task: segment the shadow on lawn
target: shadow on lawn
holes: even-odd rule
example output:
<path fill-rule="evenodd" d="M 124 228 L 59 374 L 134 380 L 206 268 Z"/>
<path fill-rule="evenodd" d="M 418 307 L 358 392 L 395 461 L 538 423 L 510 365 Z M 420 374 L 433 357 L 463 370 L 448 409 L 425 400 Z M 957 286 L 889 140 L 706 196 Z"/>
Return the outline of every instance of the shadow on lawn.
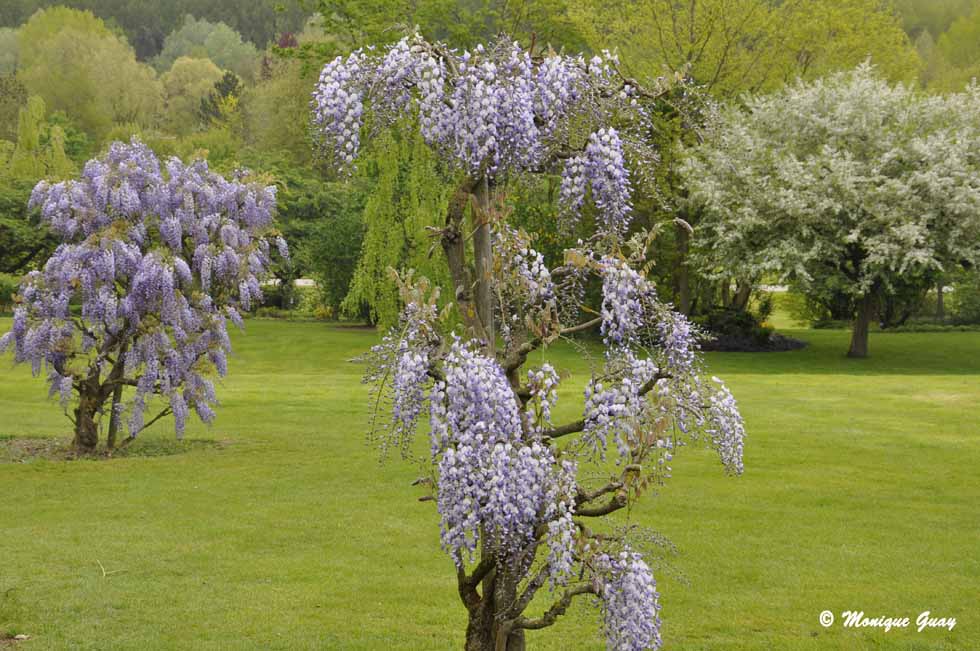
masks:
<path fill-rule="evenodd" d="M 980 332 L 894 333 L 872 333 L 869 342 L 870 357 L 863 359 L 853 359 L 845 356 L 851 332 L 842 330 L 786 329 L 782 333 L 809 343 L 804 349 L 774 353 L 706 353 L 711 372 L 721 372 L 818 375 L 822 374 L 845 375 L 980 375 Z"/>
<path fill-rule="evenodd" d="M 91 453 L 81 453 L 71 445 L 71 438 L 39 437 L 17 437 L 0 435 L 0 464 L 9 463 L 29 463 L 40 460 L 55 461 L 94 460 L 108 460 L 127 458 L 168 456 L 206 449 L 221 449 L 228 445 L 228 441 L 200 440 L 137 439 L 134 443 L 126 447 L 110 452 L 102 447 Z"/>

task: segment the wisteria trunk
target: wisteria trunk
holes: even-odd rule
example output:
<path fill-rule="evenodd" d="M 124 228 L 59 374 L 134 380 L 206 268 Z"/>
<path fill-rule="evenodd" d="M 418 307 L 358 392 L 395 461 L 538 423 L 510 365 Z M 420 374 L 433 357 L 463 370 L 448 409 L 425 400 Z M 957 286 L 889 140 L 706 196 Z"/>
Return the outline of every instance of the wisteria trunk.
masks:
<path fill-rule="evenodd" d="M 936 311 L 936 318 L 941 322 L 945 320 L 945 315 L 944 294 L 943 290 L 944 284 L 943 279 L 940 279 L 936 285 L 937 296 Z"/>
<path fill-rule="evenodd" d="M 490 223 L 491 202 L 489 181 L 484 177 L 477 182 L 474 192 L 478 210 L 474 215 L 475 219 L 473 235 L 473 241 L 476 276 L 476 296 L 477 312 L 489 339 L 490 351 L 494 349 L 493 297 L 492 292 L 493 257 Z"/>
<path fill-rule="evenodd" d="M 850 346 L 847 356 L 854 358 L 863 358 L 868 356 L 868 343 L 870 323 L 873 317 L 875 304 L 873 293 L 869 292 L 861 299 L 859 303 L 856 317 L 854 321 Z"/>
<path fill-rule="evenodd" d="M 99 430 L 96 418 L 100 404 L 96 397 L 87 392 L 82 388 L 79 403 L 74 411 L 75 417 L 75 424 L 73 445 L 77 449 L 88 452 L 94 451 L 98 443 Z"/>
<path fill-rule="evenodd" d="M 512 586 L 496 586 L 492 589 L 488 589 L 480 606 L 470 612 L 466 635 L 465 651 L 526 651 L 524 629 L 509 630 L 501 627 L 501 623 L 497 616 L 501 604 L 511 604 L 516 597 L 516 584 Z"/>

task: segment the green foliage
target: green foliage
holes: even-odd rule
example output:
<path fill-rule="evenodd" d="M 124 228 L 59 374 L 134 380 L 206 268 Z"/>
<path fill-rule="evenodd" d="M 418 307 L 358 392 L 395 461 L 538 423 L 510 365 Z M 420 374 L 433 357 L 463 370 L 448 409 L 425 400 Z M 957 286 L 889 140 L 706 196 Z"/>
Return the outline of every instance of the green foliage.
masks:
<path fill-rule="evenodd" d="M 363 200 L 363 195 L 344 196 L 344 189 L 338 186 L 330 193 L 321 192 L 316 198 L 319 218 L 309 223 L 309 230 L 299 253 L 301 264 L 316 280 L 321 305 L 330 309 L 330 314 L 337 314 L 340 306 L 349 291 L 361 251 L 364 234 L 364 226 L 359 205 L 351 201 Z M 362 312 L 352 314 L 356 319 L 365 316 Z"/>
<path fill-rule="evenodd" d="M 18 31 L 18 39 L 20 63 L 20 68 L 28 68 L 43 60 L 45 50 L 48 44 L 60 34 L 67 31 L 76 32 L 95 39 L 116 37 L 103 21 L 90 11 L 81 11 L 62 6 L 57 6 L 47 9 L 41 10 L 31 16 Z"/>
<path fill-rule="evenodd" d="M 0 175 L 0 272 L 9 273 L 21 273 L 36 267 L 48 257 L 57 244 L 55 238 L 50 235 L 27 210 L 27 204 L 36 180 L 29 180 Z"/>
<path fill-rule="evenodd" d="M 257 58 L 257 51 L 252 43 L 242 41 L 241 35 L 223 22 L 212 23 L 204 19 L 198 20 L 188 14 L 179 28 L 166 37 L 161 53 L 154 59 L 153 64 L 159 72 L 170 68 L 178 59 L 185 57 L 209 59 L 223 69 L 232 71 L 240 77 L 247 79 L 253 79 Z"/>
<path fill-rule="evenodd" d="M 301 2 L 279 2 L 275 0 L 171 0 L 150 3 L 144 0 L 72 0 L 70 4 L 76 8 L 90 11 L 107 21 L 119 26 L 142 60 L 150 59 L 161 51 L 166 36 L 181 26 L 188 14 L 215 22 L 222 20 L 246 39 L 263 47 L 279 33 L 299 30 L 308 11 Z M 66 0 L 4 0 L 0 5 L 0 26 L 14 27 L 23 23 L 38 9 L 64 4 Z"/>
<path fill-rule="evenodd" d="M 17 68 L 19 60 L 19 48 L 17 35 L 15 30 L 11 28 L 0 28 L 0 75 L 8 75 L 14 73 Z"/>
<path fill-rule="evenodd" d="M 955 19 L 968 13 L 976 6 L 976 0 L 892 0 L 896 11 L 901 16 L 904 29 L 915 38 L 924 33 L 928 33 L 934 38 L 946 31 Z"/>
<path fill-rule="evenodd" d="M 299 299 L 289 293 L 301 294 L 300 290 L 292 291 L 292 280 L 301 277 L 312 277 L 318 281 L 317 304 L 326 304 L 336 312 L 347 291 L 360 251 L 364 228 L 361 216 L 369 184 L 365 179 L 354 183 L 327 181 L 309 167 L 295 164 L 285 152 L 269 152 L 262 150 L 248 149 L 241 152 L 241 164 L 248 168 L 263 170 L 277 187 L 277 224 L 290 245 L 290 264 L 273 266 L 272 271 L 281 282 L 281 305 L 295 306 Z M 305 311 L 311 313 L 314 306 L 307 306 Z"/>
<path fill-rule="evenodd" d="M 357 315 L 366 311 L 371 321 L 386 327 L 396 322 L 401 308 L 398 290 L 390 275 L 390 268 L 399 271 L 411 269 L 438 285 L 450 287 L 442 250 L 427 227 L 437 227 L 445 214 L 452 189 L 439 173 L 437 160 L 416 130 L 396 128 L 372 141 L 370 154 L 364 157 L 362 164 L 366 175 L 374 181 L 374 186 L 364 208 L 363 220 L 366 228 L 361 256 L 342 308 L 348 315 Z"/>
<path fill-rule="evenodd" d="M 705 348 L 709 350 L 752 350 L 765 347 L 769 344 L 774 328 L 764 323 L 764 318 L 749 311 L 723 307 L 715 307 L 696 317 L 693 321 L 704 330 L 713 336 L 714 341 L 706 343 Z"/>
<path fill-rule="evenodd" d="M 66 138 L 64 129 L 56 123 L 45 123 L 45 102 L 39 97 L 33 95 L 19 112 L 17 140 L 4 170 L 0 170 L 0 176 L 35 181 L 45 178 L 64 179 L 74 171 L 74 165 L 65 153 Z"/>
<path fill-rule="evenodd" d="M 243 91 L 239 77 L 228 70 L 215 84 L 207 96 L 201 99 L 199 110 L 201 121 L 207 125 L 221 122 L 229 117 L 229 113 L 234 111 L 237 106 L 237 101 Z"/>
<path fill-rule="evenodd" d="M 56 128 L 60 129 L 63 139 L 63 150 L 66 157 L 77 164 L 82 164 L 91 157 L 94 152 L 90 138 L 64 111 L 56 111 L 49 114 L 40 126 L 40 143 L 43 148 L 51 146 Z"/>
<path fill-rule="evenodd" d="M 20 277 L 12 274 L 4 273 L 0 273 L 0 313 L 8 313 L 12 311 L 15 296 L 18 290 L 20 282 Z"/>
<path fill-rule="evenodd" d="M 211 60 L 204 58 L 191 58 L 183 56 L 173 62 L 172 66 L 161 78 L 165 101 L 164 127 L 170 132 L 179 135 L 185 135 L 200 128 L 202 121 L 200 115 L 201 102 L 210 96 L 216 82 L 222 79 L 223 73 Z"/>
<path fill-rule="evenodd" d="M 556 50 L 564 47 L 571 51 L 586 50 L 588 45 L 579 25 L 572 19 L 569 2 L 565 0 L 540 0 L 518 3 L 500 0 L 317 0 L 311 4 L 319 19 L 307 27 L 300 51 L 291 53 L 317 62 L 368 44 L 380 45 L 401 39 L 407 29 L 417 26 L 425 36 L 458 47 L 468 47 L 491 40 L 502 32 L 527 44 L 534 37 L 538 43 L 550 43 Z"/>
<path fill-rule="evenodd" d="M 17 129 L 18 115 L 21 108 L 27 101 L 28 95 L 26 87 L 13 75 L 6 75 L 0 74 L 0 140 L 14 141 L 17 136 Z"/>
<path fill-rule="evenodd" d="M 789 0 L 777 3 L 760 0 L 695 0 L 687 3 L 670 0 L 647 0 L 643 2 L 591 0 L 573 4 L 572 14 L 594 47 L 617 47 L 626 68 L 639 77 L 688 74 L 718 97 L 734 97 L 745 91 L 768 91 L 799 77 L 811 80 L 835 70 L 853 67 L 870 57 L 890 80 L 913 79 L 919 65 L 918 57 L 896 16 L 880 0 Z"/>
<path fill-rule="evenodd" d="M 257 83 L 243 92 L 241 103 L 246 143 L 258 150 L 281 152 L 295 164 L 308 166 L 312 164 L 312 148 L 309 133 L 309 101 L 316 79 L 316 73 L 305 69 L 301 62 L 290 60 L 274 60 L 267 63 Z"/>
<path fill-rule="evenodd" d="M 932 63 L 939 70 L 931 80 L 933 89 L 944 91 L 959 91 L 980 74 L 980 4 L 977 4 L 970 13 L 959 17 L 950 25 L 949 29 L 937 39 Z"/>
<path fill-rule="evenodd" d="M 129 122 L 148 124 L 154 118 L 161 104 L 161 89 L 153 70 L 137 62 L 131 48 L 108 29 L 103 22 L 89 13 L 59 7 L 38 12 L 19 30 L 21 61 L 20 77 L 30 93 L 40 95 L 52 111 L 63 111 L 77 121 L 80 127 L 99 141 L 116 123 Z"/>

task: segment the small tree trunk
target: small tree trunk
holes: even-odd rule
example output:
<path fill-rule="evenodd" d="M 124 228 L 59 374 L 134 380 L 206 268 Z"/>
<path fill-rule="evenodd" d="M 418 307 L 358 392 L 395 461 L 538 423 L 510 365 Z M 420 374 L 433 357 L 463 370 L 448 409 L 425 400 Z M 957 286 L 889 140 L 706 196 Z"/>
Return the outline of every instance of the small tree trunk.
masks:
<path fill-rule="evenodd" d="M 936 287 L 937 295 L 937 301 L 936 318 L 940 321 L 944 321 L 945 317 L 944 294 L 943 290 L 944 284 L 941 278 L 937 283 Z"/>
<path fill-rule="evenodd" d="M 737 310 L 741 311 L 746 309 L 751 295 L 752 287 L 751 283 L 744 281 L 737 281 L 736 290 L 733 301 L 733 307 Z"/>
<path fill-rule="evenodd" d="M 690 315 L 691 311 L 691 298 L 690 275 L 687 261 L 690 241 L 690 233 L 687 228 L 679 224 L 676 226 L 677 236 L 677 250 L 679 258 L 679 262 L 675 271 L 675 275 L 678 301 L 678 307 L 681 313 L 685 315 Z"/>
<path fill-rule="evenodd" d="M 856 317 L 853 324 L 852 335 L 850 346 L 847 356 L 855 358 L 863 358 L 868 356 L 868 343 L 870 322 L 874 315 L 874 294 L 870 292 L 859 301 Z"/>
<path fill-rule="evenodd" d="M 731 307 L 730 295 L 731 291 L 730 281 L 726 279 L 721 284 L 721 297 L 720 295 L 721 305 L 726 308 Z"/>
<path fill-rule="evenodd" d="M 121 384 L 117 384 L 113 392 L 110 414 L 110 421 L 108 429 L 106 446 L 109 450 L 113 450 L 115 447 L 117 436 L 119 421 L 119 415 L 117 412 L 117 407 L 121 400 L 123 388 Z"/>
<path fill-rule="evenodd" d="M 98 443 L 98 425 L 95 419 L 99 407 L 99 403 L 95 393 L 88 391 L 88 383 L 83 383 L 80 388 L 80 402 L 74 411 L 75 417 L 75 424 L 73 444 L 78 450 L 88 452 L 94 451 Z"/>
<path fill-rule="evenodd" d="M 492 278 L 493 257 L 492 252 L 491 231 L 489 222 L 490 212 L 490 187 L 487 179 L 483 178 L 476 185 L 474 192 L 477 201 L 478 209 L 474 214 L 475 221 L 474 226 L 473 241 L 476 276 L 476 307 L 481 322 L 489 338 L 488 345 L 491 352 L 495 349 L 495 332 L 493 327 Z"/>

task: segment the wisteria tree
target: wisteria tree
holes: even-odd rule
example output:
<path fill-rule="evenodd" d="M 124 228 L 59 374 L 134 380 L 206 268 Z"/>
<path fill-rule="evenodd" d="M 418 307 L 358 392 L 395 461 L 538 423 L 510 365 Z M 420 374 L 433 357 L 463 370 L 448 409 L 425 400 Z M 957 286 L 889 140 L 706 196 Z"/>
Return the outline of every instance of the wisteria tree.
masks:
<path fill-rule="evenodd" d="M 191 409 L 205 422 L 212 422 L 216 400 L 213 377 L 225 375 L 230 349 L 227 321 L 242 325 L 240 312 L 262 298 L 259 281 L 269 264 L 273 244 L 286 257 L 286 242 L 274 232 L 275 192 L 242 176 L 229 180 L 211 171 L 203 160 L 185 164 L 173 157 L 162 166 L 151 150 L 136 140 L 129 144 L 113 143 L 105 156 L 88 161 L 79 179 L 53 184 L 41 181 L 30 199 L 61 243 L 41 271 L 30 272 L 21 284 L 12 330 L 0 338 L 0 351 L 12 346 L 16 362 L 30 362 L 35 376 L 46 371 L 52 397 L 56 395 L 74 426 L 74 445 L 82 451 L 94 450 L 104 429 L 108 449 L 115 447 L 121 420 L 127 419 L 128 443 L 153 422 L 172 413 L 180 437 Z M 148 400 L 154 395 L 162 396 L 163 409 L 147 421 Z"/>
<path fill-rule="evenodd" d="M 718 381 L 704 381 L 697 351 L 698 334 L 684 318 L 662 302 L 643 273 L 645 234 L 627 237 L 631 214 L 630 158 L 639 170 L 651 154 L 645 150 L 646 108 L 658 101 L 664 89 L 647 90 L 619 73 L 613 57 L 582 58 L 529 50 L 506 41 L 460 53 L 414 36 L 381 51 L 360 50 L 325 65 L 312 101 L 322 154 L 343 171 L 355 165 L 361 139 L 408 115 L 458 187 L 438 234 L 452 280 L 452 301 L 462 322 L 456 324 L 439 302 L 439 289 L 407 272 L 398 277 L 405 306 L 399 324 L 371 351 L 368 378 L 377 388 L 375 432 L 383 447 L 414 455 L 417 421 L 428 408 L 431 444 L 421 458 L 427 474 L 419 480 L 439 509 L 442 546 L 455 563 L 459 596 L 468 613 L 465 648 L 469 651 L 517 651 L 525 646 L 525 632 L 553 625 L 578 596 L 590 596 L 600 608 L 609 649 L 638 650 L 660 646 L 659 594 L 634 526 L 610 524 L 606 517 L 628 508 L 642 492 L 669 476 L 672 457 L 687 440 L 700 439 L 717 449 L 727 471 L 741 473 L 744 428 L 731 393 Z M 536 173 L 561 176 L 559 210 L 564 222 L 593 217 L 596 231 L 550 269 L 527 235 L 508 224 L 506 187 Z M 552 422 L 561 382 L 557 369 L 545 362 L 528 367 L 529 354 L 561 338 L 597 326 L 604 342 L 587 385 L 581 418 L 567 423 Z M 583 306 L 585 284 L 593 276 L 602 284 L 601 305 Z M 616 460 L 616 473 L 608 475 L 607 454 Z M 388 405 L 392 418 L 378 412 Z"/>
<path fill-rule="evenodd" d="M 886 83 L 868 64 L 818 81 L 798 84 L 769 96 L 751 98 L 744 109 L 729 109 L 702 145 L 693 150 L 684 174 L 694 199 L 704 211 L 697 236 L 699 253 L 695 256 L 705 272 L 757 281 L 768 275 L 782 277 L 815 298 L 842 293 L 856 306 L 849 356 L 867 356 L 869 326 L 882 299 L 908 288 L 933 286 L 937 275 L 961 265 L 980 263 L 980 90 L 975 86 L 960 94 L 943 97 L 918 95 L 912 88 Z"/>

